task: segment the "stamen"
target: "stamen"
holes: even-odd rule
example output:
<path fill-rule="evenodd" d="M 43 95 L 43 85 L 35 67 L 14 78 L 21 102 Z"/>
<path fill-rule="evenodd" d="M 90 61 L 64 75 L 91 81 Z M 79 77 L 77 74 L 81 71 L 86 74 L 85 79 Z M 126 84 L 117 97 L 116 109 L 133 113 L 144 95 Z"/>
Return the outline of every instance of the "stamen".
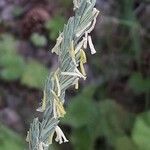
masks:
<path fill-rule="evenodd" d="M 75 84 L 75 89 L 78 89 L 79 87 L 79 78 L 76 78 L 73 84 Z"/>
<path fill-rule="evenodd" d="M 76 72 L 79 76 L 80 77 L 84 79 L 85 81 L 86 77 L 81 73 L 80 72 L 77 68 L 75 70 Z"/>
<path fill-rule="evenodd" d="M 53 133 L 51 133 L 48 140 L 49 144 L 52 144 L 52 140 L 54 135 L 54 131 Z"/>
<path fill-rule="evenodd" d="M 44 89 L 43 93 L 42 106 L 36 109 L 36 111 L 40 112 L 44 112 L 44 111 L 46 108 L 46 93 Z"/>
<path fill-rule="evenodd" d="M 74 10 L 80 7 L 79 6 L 79 5 L 77 0 L 73 0 L 74 6 Z"/>
<path fill-rule="evenodd" d="M 85 50 L 87 47 L 87 40 L 88 42 L 87 36 L 88 38 L 88 34 L 89 33 L 85 32 L 85 35 L 84 40 L 85 38 L 83 46 Z"/>
<path fill-rule="evenodd" d="M 55 101 L 54 99 L 53 104 L 53 113 L 55 120 L 57 117 L 56 106 Z"/>
<path fill-rule="evenodd" d="M 61 144 L 64 142 L 64 143 L 67 142 L 68 142 L 68 141 L 64 134 L 60 128 L 59 126 L 56 126 L 55 130 L 57 135 L 55 139 L 56 142 L 60 142 L 58 143 Z"/>
<path fill-rule="evenodd" d="M 60 96 L 61 92 L 61 90 L 58 78 L 57 74 L 55 72 L 54 77 L 56 82 L 57 88 L 57 95 Z"/>
<path fill-rule="evenodd" d="M 80 61 L 80 66 L 81 72 L 85 77 L 86 75 L 86 74 L 83 63 L 81 62 Z"/>
<path fill-rule="evenodd" d="M 42 107 L 40 107 L 36 109 L 36 111 L 41 112 L 43 112 Z"/>
<path fill-rule="evenodd" d="M 94 28 L 96 23 L 96 18 L 94 18 L 93 22 L 90 28 L 90 29 L 87 30 L 87 33 L 91 33 L 91 30 L 92 32 Z"/>
<path fill-rule="evenodd" d="M 52 50 L 52 54 L 53 53 L 55 52 L 58 56 L 58 48 L 60 45 L 63 39 L 62 36 L 62 32 L 57 39 L 56 43 Z"/>
<path fill-rule="evenodd" d="M 72 40 L 71 45 L 71 51 L 69 51 L 72 59 L 75 64 L 76 66 L 77 64 L 75 58 L 75 52 L 73 42 Z"/>
<path fill-rule="evenodd" d="M 62 102 L 61 102 L 56 94 L 52 89 L 51 91 L 54 97 L 53 108 L 54 113 L 53 111 L 54 115 L 54 119 L 56 117 L 63 117 L 66 113 L 63 106 Z"/>
<path fill-rule="evenodd" d="M 80 66 L 81 72 L 85 77 L 86 75 L 86 71 L 85 73 L 84 65 L 83 64 L 87 62 L 85 61 L 87 61 L 85 52 L 81 49 L 80 54 Z"/>
<path fill-rule="evenodd" d="M 91 54 L 95 54 L 96 52 L 96 51 L 92 42 L 91 36 L 88 36 L 88 40 L 90 49 L 91 50 Z"/>
<path fill-rule="evenodd" d="M 61 72 L 62 75 L 73 76 L 82 77 L 80 75 L 74 72 Z"/>
<path fill-rule="evenodd" d="M 79 43 L 75 49 L 75 54 L 81 49 L 86 39 L 84 37 L 80 43 L 79 41 Z"/>
<path fill-rule="evenodd" d="M 26 141 L 29 142 L 29 136 L 30 132 L 28 130 L 27 133 Z"/>
<path fill-rule="evenodd" d="M 99 12 L 100 11 L 95 8 L 93 8 L 93 12 L 92 12 L 94 16 L 95 14 L 95 17 L 97 17 L 99 13 Z"/>
<path fill-rule="evenodd" d="M 80 61 L 83 61 L 81 62 L 86 63 L 87 61 L 86 55 L 84 51 L 84 50 L 81 49 L 80 54 Z"/>
<path fill-rule="evenodd" d="M 43 93 L 42 106 L 42 107 L 43 112 L 46 108 L 46 94 L 45 89 Z"/>

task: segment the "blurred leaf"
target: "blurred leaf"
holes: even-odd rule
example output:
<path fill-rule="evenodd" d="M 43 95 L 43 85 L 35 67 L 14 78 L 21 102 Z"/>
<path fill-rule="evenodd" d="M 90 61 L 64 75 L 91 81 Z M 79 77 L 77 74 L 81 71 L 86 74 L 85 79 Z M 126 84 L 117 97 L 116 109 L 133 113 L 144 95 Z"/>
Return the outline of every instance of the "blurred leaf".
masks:
<path fill-rule="evenodd" d="M 25 149 L 25 145 L 24 141 L 20 136 L 9 129 L 5 127 L 1 124 L 0 125 L 0 150 L 11 150 L 9 149 L 18 150 Z"/>
<path fill-rule="evenodd" d="M 128 82 L 129 86 L 137 93 L 140 93 L 150 91 L 150 78 L 146 78 L 144 79 L 141 74 L 137 73 L 133 73 L 130 78 Z"/>
<path fill-rule="evenodd" d="M 24 71 L 25 63 L 22 57 L 16 56 L 15 55 L 13 56 L 10 55 L 2 58 L 1 57 L 0 63 L 0 67 L 2 64 L 2 68 L 3 68 L 0 73 L 0 77 L 6 80 L 13 80 L 17 79 L 21 77 Z"/>
<path fill-rule="evenodd" d="M 12 35 L 6 34 L 4 34 L 0 36 L 0 57 L 1 57 L 6 54 L 15 54 L 16 52 L 16 42 L 14 38 L 15 37 L 10 36 Z"/>
<path fill-rule="evenodd" d="M 126 19 L 127 20 L 132 20 L 133 16 L 133 11 L 132 13 L 133 9 L 132 11 L 134 2 L 133 0 L 118 0 L 119 2 L 117 3 L 120 3 L 120 9 L 121 13 L 120 13 L 122 18 Z"/>
<path fill-rule="evenodd" d="M 58 16 L 58 15 L 54 17 L 49 21 L 47 22 L 45 26 L 46 26 L 46 27 L 49 31 L 49 37 L 53 40 L 55 40 L 58 36 L 60 31 L 61 33 L 62 30 L 65 22 L 65 18 L 62 16 Z"/>
<path fill-rule="evenodd" d="M 17 17 L 21 15 L 21 13 L 22 15 L 24 11 L 22 7 L 21 6 L 17 6 L 17 4 L 13 10 L 13 12 L 12 12 L 14 17 Z"/>
<path fill-rule="evenodd" d="M 45 79 L 48 75 L 48 69 L 43 65 L 38 62 L 32 60 L 31 62 L 30 60 L 25 69 L 25 71 L 23 75 L 21 80 L 22 84 L 26 85 L 30 87 L 38 88 L 42 88 L 43 86 L 43 82 L 44 84 Z"/>
<path fill-rule="evenodd" d="M 133 130 L 132 136 L 134 141 L 139 148 L 139 150 L 150 150 L 150 111 L 149 111 L 147 112 L 146 112 L 138 116 L 135 123 Z"/>
<path fill-rule="evenodd" d="M 79 97 L 83 98 L 84 97 L 86 99 L 91 101 L 94 95 L 95 91 L 97 88 L 97 86 L 95 85 L 88 85 L 90 86 L 85 86 L 87 87 L 83 88 L 82 93 L 78 95 Z"/>
<path fill-rule="evenodd" d="M 69 105 L 69 106 L 66 111 L 68 112 L 66 116 L 63 120 L 64 123 L 71 125 L 71 126 L 76 128 L 84 126 L 88 124 L 89 124 L 89 120 L 93 119 L 93 113 L 95 112 L 95 108 L 96 108 L 94 103 L 90 100 L 92 100 L 92 97 L 91 97 L 93 93 L 95 88 L 93 86 L 89 86 L 85 88 L 79 96 L 76 96 L 76 97 L 72 99 L 72 101 Z"/>
<path fill-rule="evenodd" d="M 130 44 L 133 51 L 136 57 L 137 61 L 139 61 L 139 56 L 141 49 L 141 42 L 139 29 L 140 25 L 135 15 L 134 6 L 134 0 L 118 0 L 120 5 L 119 4 L 120 8 L 121 20 L 121 24 L 127 25 L 129 28 L 131 41 L 132 43 Z"/>
<path fill-rule="evenodd" d="M 92 149 L 94 142 L 93 143 L 94 139 L 92 141 L 90 134 L 90 132 L 88 132 L 87 128 L 83 128 L 85 127 L 77 129 L 76 129 L 73 131 L 71 140 L 74 145 L 75 150 L 92 150 Z"/>
<path fill-rule="evenodd" d="M 122 136 L 124 137 L 119 137 L 116 141 L 115 146 L 115 150 L 138 150 L 136 146 L 132 140 L 133 139 L 131 139 L 126 136 Z"/>
<path fill-rule="evenodd" d="M 46 38 L 44 37 L 46 36 L 40 35 L 37 33 L 33 33 L 31 36 L 31 41 L 34 45 L 38 47 L 45 46 L 47 42 Z"/>
<path fill-rule="evenodd" d="M 133 124 L 134 120 L 134 116 L 133 116 L 129 113 L 128 113 L 124 110 L 117 104 L 112 100 L 103 100 L 105 101 L 100 101 L 99 108 L 100 109 L 100 113 L 99 117 L 100 123 L 99 134 L 102 136 L 106 137 L 106 138 L 110 144 L 111 143 L 112 145 L 115 144 L 116 140 L 121 137 L 125 135 L 126 135 L 126 130 L 130 130 Z"/>
<path fill-rule="evenodd" d="M 55 143 L 54 143 L 50 145 L 49 150 L 59 150 L 59 147 L 58 149 Z"/>
<path fill-rule="evenodd" d="M 68 112 L 66 116 L 63 120 L 63 122 L 72 126 L 76 128 L 81 127 L 88 124 L 89 119 L 93 117 L 91 113 L 91 111 L 93 111 L 94 104 L 86 99 L 83 98 L 85 97 L 79 97 L 72 99 L 72 101 L 67 109 L 67 113 Z"/>
<path fill-rule="evenodd" d="M 65 6 L 65 8 L 71 7 L 72 3 L 72 1 L 68 0 L 62 0 L 64 1 L 60 1 L 61 5 Z"/>
<path fill-rule="evenodd" d="M 22 73 L 23 74 L 25 63 L 22 57 L 17 54 L 16 49 L 16 42 L 12 36 L 5 34 L 7 35 L 2 35 L 0 42 L 0 65 L 1 69 L 0 74 L 0 78 L 2 78 L 6 80 L 15 80 L 21 77 Z"/>
<path fill-rule="evenodd" d="M 96 139 L 100 137 L 104 137 L 110 145 L 119 148 L 121 141 L 122 143 L 126 141 L 130 143 L 129 148 L 129 150 L 134 150 L 134 145 L 132 149 L 132 140 L 128 139 L 127 135 L 126 131 L 130 131 L 134 122 L 134 116 L 131 114 L 122 109 L 115 101 L 111 100 L 106 100 L 95 102 L 97 101 L 93 101 L 93 97 L 96 89 L 96 86 L 89 86 L 84 89 L 83 90 L 79 95 L 72 99 L 72 101 L 69 105 L 66 111 L 68 112 L 66 116 L 62 121 L 64 123 L 72 126 L 73 127 L 72 136 L 73 141 L 72 139 L 74 145 L 77 150 L 84 149 L 89 149 L 89 150 L 93 149 L 94 143 Z M 127 139 L 121 139 L 122 137 L 126 137 Z M 85 143 L 84 141 L 85 138 Z"/>
<path fill-rule="evenodd" d="M 119 23 L 122 25 L 125 25 L 131 28 L 132 27 L 138 27 L 137 24 L 138 26 L 137 22 L 134 21 L 136 20 L 129 20 L 119 19 Z"/>

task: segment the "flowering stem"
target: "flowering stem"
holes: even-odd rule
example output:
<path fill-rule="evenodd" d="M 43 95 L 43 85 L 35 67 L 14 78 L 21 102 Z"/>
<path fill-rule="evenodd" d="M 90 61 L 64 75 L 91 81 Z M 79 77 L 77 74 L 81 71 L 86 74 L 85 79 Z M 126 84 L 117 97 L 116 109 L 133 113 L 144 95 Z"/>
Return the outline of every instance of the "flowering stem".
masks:
<path fill-rule="evenodd" d="M 47 150 L 52 143 L 53 137 L 56 132 L 56 136 L 55 141 L 60 144 L 64 142 L 68 142 L 68 141 L 64 134 L 58 125 L 61 116 L 63 118 L 66 113 L 63 105 L 65 101 L 65 93 L 66 89 L 73 85 L 75 85 L 76 90 L 78 87 L 78 82 L 79 78 L 86 79 L 86 75 L 84 67 L 84 63 L 86 63 L 86 55 L 84 51 L 87 47 L 88 44 L 92 54 L 96 53 L 94 46 L 92 42 L 91 36 L 89 36 L 90 33 L 94 28 L 96 22 L 96 18 L 99 12 L 96 8 L 94 8 L 96 0 L 73 0 L 74 6 L 75 15 L 69 19 L 67 24 L 64 27 L 63 32 L 58 36 L 56 44 L 52 50 L 52 51 L 58 55 L 58 67 L 55 72 L 51 73 L 46 82 L 44 90 L 42 103 L 41 107 L 36 110 L 43 113 L 43 117 L 41 121 L 36 117 L 31 124 L 28 132 L 27 139 L 26 139 L 29 144 L 29 150 Z"/>

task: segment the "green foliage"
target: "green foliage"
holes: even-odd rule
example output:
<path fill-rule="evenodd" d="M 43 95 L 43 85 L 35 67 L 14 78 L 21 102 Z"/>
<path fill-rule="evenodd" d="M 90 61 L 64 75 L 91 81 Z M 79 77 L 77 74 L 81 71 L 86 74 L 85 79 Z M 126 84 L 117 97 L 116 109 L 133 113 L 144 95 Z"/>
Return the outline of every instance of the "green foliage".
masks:
<path fill-rule="evenodd" d="M 115 145 L 115 150 L 138 150 L 137 146 L 135 144 L 131 139 L 126 136 L 122 136 L 124 137 L 120 137 L 116 140 Z"/>
<path fill-rule="evenodd" d="M 32 37 L 30 38 L 32 43 L 36 46 L 39 47 L 45 46 L 47 42 L 47 38 L 46 40 L 45 36 L 37 34 L 39 33 L 34 33 L 30 36 Z"/>
<path fill-rule="evenodd" d="M 0 45 L 0 65 L 1 69 L 0 74 L 0 78 L 2 78 L 6 80 L 15 80 L 21 77 L 24 71 L 25 62 L 24 62 L 23 58 L 19 55 L 17 54 L 16 49 L 16 42 L 14 38 L 10 35 L 5 34 L 7 35 L 3 35 L 1 36 Z"/>
<path fill-rule="evenodd" d="M 43 86 L 43 82 L 44 84 L 45 79 L 48 75 L 48 70 L 49 69 L 45 68 L 45 66 L 36 61 L 30 60 L 32 61 L 29 61 L 25 68 L 25 71 L 22 77 L 21 82 L 21 83 L 30 87 L 38 88 L 42 88 Z"/>
<path fill-rule="evenodd" d="M 96 87 L 94 86 L 88 86 L 90 87 L 86 87 L 81 94 L 76 97 L 72 99 L 72 101 L 67 109 L 67 113 L 66 117 L 62 120 L 64 124 L 68 124 L 72 126 L 73 127 L 73 131 L 71 139 L 72 142 L 75 146 L 76 150 L 82 150 L 84 149 L 91 150 L 93 146 L 95 138 L 95 135 L 97 131 L 95 127 L 95 123 L 96 119 L 97 121 L 99 112 L 97 107 L 96 106 L 91 100 L 92 97 Z"/>
<path fill-rule="evenodd" d="M 144 113 L 138 116 L 135 122 L 135 123 L 132 135 L 133 139 L 137 146 L 138 146 L 139 150 L 149 150 L 150 148 L 150 140 L 149 142 L 150 138 L 150 111 L 146 112 L 144 112 Z"/>
<path fill-rule="evenodd" d="M 15 54 L 16 52 L 16 42 L 14 38 L 15 37 L 13 37 L 9 34 L 4 34 L 0 36 L 0 56 L 4 54 Z"/>
<path fill-rule="evenodd" d="M 9 56 L 11 57 L 8 56 L 4 61 L 6 62 L 3 63 L 3 67 L 4 67 L 0 73 L 1 78 L 5 79 L 6 80 L 12 80 L 19 79 L 22 75 L 24 71 L 24 67 L 25 65 L 23 60 L 22 57 L 18 56 L 11 56 L 13 57 Z M 2 58 L 1 60 L 3 61 Z M 4 60 L 4 57 L 3 58 Z"/>
<path fill-rule="evenodd" d="M 120 6 L 121 16 L 121 23 L 125 24 L 123 25 L 128 25 L 130 33 L 130 37 L 132 42 L 131 44 L 131 48 L 133 51 L 137 59 L 138 59 L 141 49 L 141 43 L 139 31 L 139 26 L 140 26 L 138 21 L 137 20 L 133 9 L 134 7 L 134 0 L 117 0 L 120 1 Z M 125 21 L 122 22 L 122 20 L 123 20 Z"/>
<path fill-rule="evenodd" d="M 91 98 L 94 91 L 94 88 L 92 89 L 88 87 L 86 88 L 85 88 L 83 92 L 81 92 L 83 93 L 77 96 L 78 97 L 73 98 L 71 103 L 69 105 L 67 112 L 68 112 L 67 116 L 63 119 L 63 122 L 71 125 L 72 127 L 77 128 L 82 127 L 88 124 L 90 116 L 91 117 L 93 116 L 91 116 L 95 111 L 95 105 L 96 104 L 92 103 Z"/>
<path fill-rule="evenodd" d="M 14 17 L 17 17 L 21 15 L 22 13 L 23 15 L 23 8 L 19 6 L 14 6 L 16 7 L 12 10 L 14 11 L 12 12 Z"/>
<path fill-rule="evenodd" d="M 99 116 L 100 120 L 100 126 L 101 126 L 100 130 L 100 134 L 105 137 L 106 137 L 107 141 L 112 145 L 117 142 L 116 141 L 117 139 L 121 137 L 126 136 L 126 132 L 128 129 L 129 131 L 132 126 L 134 120 L 134 116 L 133 116 L 125 111 L 117 104 L 112 100 L 103 100 L 105 101 L 101 101 L 99 106 L 100 114 Z"/>
<path fill-rule="evenodd" d="M 89 150 L 93 149 L 93 140 L 95 140 L 91 138 L 93 137 L 89 134 L 92 134 L 87 130 L 89 129 L 84 127 L 82 128 L 74 129 L 71 139 L 71 142 L 74 144 L 75 150 Z"/>
<path fill-rule="evenodd" d="M 72 1 L 70 0 L 62 0 L 64 1 L 60 1 L 61 5 L 62 5 L 66 8 L 67 8 L 71 7 L 72 3 Z"/>
<path fill-rule="evenodd" d="M 68 109 L 69 114 L 68 115 L 66 118 L 67 119 L 67 123 L 68 123 L 72 126 L 76 128 L 84 126 L 88 124 L 90 116 L 91 117 L 93 116 L 91 116 L 93 112 L 90 111 L 94 111 L 95 107 L 94 107 L 95 105 L 90 101 L 87 100 L 89 99 L 84 99 L 81 97 L 76 98 L 78 99 L 73 99 L 73 100 Z"/>
<path fill-rule="evenodd" d="M 0 125 L 0 150 L 9 150 L 11 149 L 16 150 L 20 150 L 25 149 L 25 144 L 23 139 L 17 134 L 12 131 L 1 124 Z"/>
<path fill-rule="evenodd" d="M 85 149 L 92 150 L 95 142 L 98 137 L 105 137 L 108 143 L 113 146 L 119 148 L 120 144 L 126 141 L 131 144 L 129 145 L 130 149 L 132 150 L 132 143 L 131 139 L 127 136 L 126 131 L 131 129 L 134 120 L 134 116 L 133 116 L 125 111 L 117 104 L 112 100 L 105 100 L 98 102 L 94 102 L 92 101 L 93 97 L 93 94 L 96 87 L 92 87 L 88 86 L 90 87 L 85 88 L 81 94 L 73 99 L 71 103 L 68 107 L 67 112 L 68 112 L 66 116 L 63 120 L 63 123 L 71 125 L 73 127 L 72 136 L 72 141 L 75 146 L 76 150 L 80 150 Z M 126 137 L 124 138 L 122 140 L 122 137 Z"/>
<path fill-rule="evenodd" d="M 141 74 L 137 73 L 133 73 L 130 77 L 129 81 L 128 82 L 129 86 L 134 90 L 134 92 L 138 93 L 142 93 L 143 92 L 144 93 L 150 91 L 150 78 L 146 78 L 144 79 Z"/>
<path fill-rule="evenodd" d="M 55 40 L 58 36 L 60 31 L 61 33 L 62 30 L 65 22 L 65 18 L 63 16 L 57 15 L 54 17 L 46 23 L 45 27 L 46 25 L 46 27 L 49 31 L 49 35 L 50 39 Z"/>
<path fill-rule="evenodd" d="M 28 63 L 25 62 L 23 57 L 18 54 L 16 50 L 16 40 L 10 35 L 4 34 L 6 35 L 2 35 L 0 39 L 0 70 L 1 68 L 0 74 L 0 78 L 1 78 L 8 81 L 12 81 L 18 79 L 20 79 L 22 84 L 26 85 L 30 87 L 38 88 L 42 88 L 43 86 L 43 82 L 45 78 L 48 74 L 48 69 L 43 65 L 33 60 L 28 62 Z M 38 39 L 38 37 L 36 42 L 41 44 L 42 39 Z M 44 42 L 43 43 L 44 45 Z"/>

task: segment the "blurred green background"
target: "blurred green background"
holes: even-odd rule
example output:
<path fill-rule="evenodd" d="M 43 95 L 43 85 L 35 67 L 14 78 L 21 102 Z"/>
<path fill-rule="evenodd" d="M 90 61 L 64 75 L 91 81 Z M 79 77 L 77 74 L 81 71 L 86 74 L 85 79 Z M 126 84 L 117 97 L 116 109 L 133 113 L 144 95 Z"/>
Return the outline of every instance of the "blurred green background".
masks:
<path fill-rule="evenodd" d="M 150 56 L 150 0 L 97 0 L 96 6 L 100 12 L 95 29 L 92 33 L 93 38 L 93 42 L 98 52 L 93 56 L 87 51 L 88 62 L 85 66 L 87 71 L 88 77 L 86 81 L 80 81 L 80 90 L 77 91 L 72 88 L 67 90 L 66 101 L 66 108 L 67 114 L 65 118 L 61 120 L 61 126 L 70 142 L 65 144 L 60 145 L 55 143 L 51 149 L 56 150 L 146 150 L 150 150 Z M 72 9 L 72 0 L 20 0 L 0 0 L 0 150 L 19 150 L 28 149 L 25 141 L 26 133 L 33 118 L 37 114 L 36 110 L 42 97 L 42 91 L 45 80 L 51 70 L 55 68 L 57 64 L 57 57 L 49 51 L 54 45 L 57 37 L 67 19 L 73 14 Z"/>

